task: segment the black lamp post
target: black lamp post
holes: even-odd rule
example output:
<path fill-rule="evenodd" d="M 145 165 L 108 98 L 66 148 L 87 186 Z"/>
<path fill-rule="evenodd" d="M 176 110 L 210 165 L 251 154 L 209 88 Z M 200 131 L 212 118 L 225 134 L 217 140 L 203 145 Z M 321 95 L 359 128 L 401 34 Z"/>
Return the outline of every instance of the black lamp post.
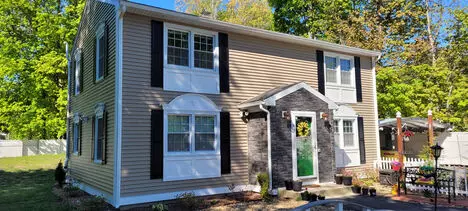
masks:
<path fill-rule="evenodd" d="M 438 171 L 438 159 L 440 156 L 443 149 L 436 141 L 436 143 L 435 145 L 430 147 L 432 149 L 432 153 L 435 159 L 435 166 L 434 179 L 435 197 L 435 210 L 437 210 L 437 203 L 438 185 L 437 173 Z"/>

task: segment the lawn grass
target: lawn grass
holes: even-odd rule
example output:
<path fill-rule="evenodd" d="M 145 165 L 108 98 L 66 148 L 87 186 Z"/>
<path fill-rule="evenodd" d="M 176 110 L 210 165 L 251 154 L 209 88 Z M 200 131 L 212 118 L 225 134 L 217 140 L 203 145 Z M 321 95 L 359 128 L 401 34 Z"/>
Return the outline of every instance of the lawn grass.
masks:
<path fill-rule="evenodd" d="M 0 158 L 0 210 L 46 210 L 50 211 L 59 210 L 68 210 L 66 206 L 60 203 L 60 199 L 51 192 L 54 182 L 54 170 L 57 164 L 60 160 L 64 161 L 65 155 L 60 153 L 59 155 L 44 155 L 30 156 L 11 158 Z"/>

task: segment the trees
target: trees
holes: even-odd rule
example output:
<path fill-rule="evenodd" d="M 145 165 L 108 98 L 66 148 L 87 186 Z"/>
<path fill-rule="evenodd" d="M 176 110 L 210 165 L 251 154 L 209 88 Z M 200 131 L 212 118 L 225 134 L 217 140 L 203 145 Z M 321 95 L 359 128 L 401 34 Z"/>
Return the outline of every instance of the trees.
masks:
<path fill-rule="evenodd" d="M 55 138 L 63 136 L 66 130 L 67 79 L 67 61 L 65 57 L 65 41 L 71 44 L 74 38 L 84 4 L 83 0 L 58 1 L 54 0 L 33 1 L 25 0 L 5 0 L 0 3 L 0 114 L 1 131 L 9 131 L 10 137 L 19 139 L 46 138 Z"/>
<path fill-rule="evenodd" d="M 219 0 L 176 0 L 176 10 L 197 15 L 201 15 L 205 13 L 212 17 L 211 18 L 232 23 L 264 29 L 272 29 L 273 25 L 273 16 L 267 0 L 230 0 L 226 2 Z"/>

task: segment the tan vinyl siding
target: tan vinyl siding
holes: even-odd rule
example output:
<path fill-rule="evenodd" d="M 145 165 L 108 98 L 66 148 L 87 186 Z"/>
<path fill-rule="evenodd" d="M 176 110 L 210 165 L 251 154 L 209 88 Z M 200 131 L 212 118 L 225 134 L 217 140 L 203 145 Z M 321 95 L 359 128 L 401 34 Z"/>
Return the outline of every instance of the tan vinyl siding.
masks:
<path fill-rule="evenodd" d="M 123 31 L 123 94 L 122 105 L 122 178 L 121 191 L 122 197 L 149 194 L 217 187 L 224 187 L 229 184 L 248 184 L 247 130 L 246 125 L 238 115 L 239 111 L 236 106 L 240 103 L 267 90 L 280 85 L 300 81 L 304 81 L 316 89 L 318 85 L 317 74 L 316 49 L 257 38 L 237 34 L 229 33 L 230 93 L 222 93 L 218 95 L 205 95 L 225 110 L 231 112 L 231 151 L 232 173 L 218 178 L 164 182 L 160 179 L 150 180 L 150 110 L 158 108 L 162 104 L 168 103 L 176 97 L 186 93 L 169 91 L 164 91 L 160 88 L 151 87 L 151 18 L 139 15 L 126 13 L 124 18 Z M 364 102 L 353 106 L 358 110 L 373 114 L 373 106 L 370 73 L 370 66 L 365 63 L 371 58 L 362 58 L 363 78 Z M 367 145 L 372 149 L 371 133 L 375 138 L 375 130 L 370 131 L 372 126 L 367 126 L 374 118 L 365 116 Z M 368 156 L 368 161 L 374 159 Z"/>
<path fill-rule="evenodd" d="M 78 112 L 83 116 L 88 118 L 88 122 L 82 122 L 82 152 L 81 156 L 71 154 L 70 165 L 70 172 L 72 177 L 99 190 L 112 194 L 113 190 L 114 132 L 115 69 L 115 34 L 115 7 L 111 4 L 99 2 L 94 0 L 88 0 L 86 5 L 81 26 L 76 39 L 75 48 L 82 48 L 83 56 L 83 90 L 80 94 L 76 96 L 72 94 L 71 103 L 72 113 Z M 103 165 L 91 162 L 92 121 L 95 110 L 96 103 L 105 103 L 105 107 L 107 112 L 107 145 L 106 154 L 107 162 Z M 98 26 L 104 20 L 108 28 L 108 56 L 107 75 L 103 80 L 96 83 L 94 81 L 95 67 L 94 63 L 95 61 L 94 57 L 95 33 Z M 74 85 L 73 82 L 71 91 L 73 91 Z M 73 137 L 73 129 L 72 132 L 71 137 Z"/>

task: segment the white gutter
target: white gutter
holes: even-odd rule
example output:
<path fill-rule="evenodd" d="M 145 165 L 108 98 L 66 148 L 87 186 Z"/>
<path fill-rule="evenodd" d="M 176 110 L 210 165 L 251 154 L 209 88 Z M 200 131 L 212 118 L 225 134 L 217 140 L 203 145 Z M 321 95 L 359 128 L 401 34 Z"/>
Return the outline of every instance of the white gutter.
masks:
<path fill-rule="evenodd" d="M 272 170 L 271 151 L 271 135 L 270 116 L 270 112 L 262 106 L 264 105 L 260 103 L 259 108 L 259 109 L 267 113 L 267 134 L 268 152 L 268 166 L 269 184 L 269 189 L 271 192 L 272 188 Z"/>
<path fill-rule="evenodd" d="M 245 34 L 251 36 L 283 42 L 292 43 L 309 46 L 321 49 L 357 55 L 368 56 L 380 56 L 380 52 L 357 48 L 328 42 L 324 41 L 306 38 L 283 33 L 276 32 L 250 27 L 220 21 L 188 14 L 164 9 L 128 1 L 122 1 L 121 4 L 127 6 L 127 12 L 151 17 L 172 22 L 178 22 L 183 24 L 187 24 L 219 31 L 236 33 L 237 34 Z"/>
<path fill-rule="evenodd" d="M 68 43 L 66 42 L 65 41 L 66 49 L 67 69 L 67 75 L 68 79 L 67 84 L 67 110 L 66 129 L 66 157 L 64 165 L 65 168 L 68 168 L 69 154 L 69 149 L 70 133 L 69 128 L 70 108 L 70 70 L 71 72 L 70 64 L 70 60 L 68 47 Z"/>
<path fill-rule="evenodd" d="M 377 160 L 380 164 L 381 160 L 381 154 L 380 149 L 381 151 L 380 140 L 379 128 L 378 109 L 377 99 L 376 82 L 376 72 L 375 68 L 377 61 L 381 58 L 380 54 L 377 58 L 376 60 L 375 57 L 372 57 L 372 79 L 373 85 L 374 105 L 374 112 L 376 128 L 376 138 L 377 156 Z"/>

